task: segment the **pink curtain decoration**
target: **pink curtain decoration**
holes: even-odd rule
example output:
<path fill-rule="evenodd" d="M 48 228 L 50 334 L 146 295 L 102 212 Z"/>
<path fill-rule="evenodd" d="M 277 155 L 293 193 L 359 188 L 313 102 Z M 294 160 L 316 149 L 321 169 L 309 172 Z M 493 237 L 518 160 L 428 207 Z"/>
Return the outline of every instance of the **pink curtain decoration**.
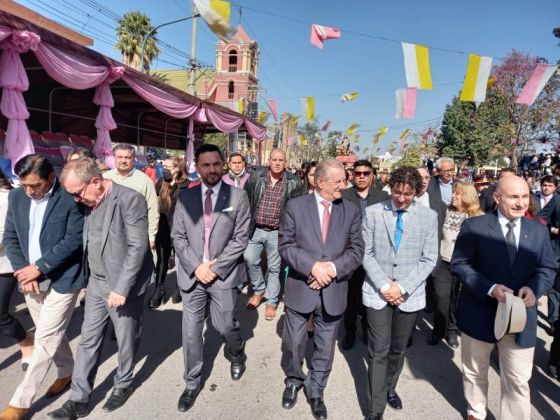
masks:
<path fill-rule="evenodd" d="M 174 95 L 164 91 L 139 79 L 134 79 L 125 73 L 122 78 L 137 94 L 160 111 L 175 118 L 187 118 L 193 115 L 198 109 L 197 105 L 185 102 L 181 99 Z"/>
<path fill-rule="evenodd" d="M 12 30 L 11 36 L 3 26 L 0 30 L 0 39 L 3 39 L 1 47 L 3 51 L 0 60 L 0 85 L 3 89 L 0 105 L 1 112 L 8 120 L 4 151 L 4 155 L 11 161 L 12 171 L 17 161 L 27 154 L 34 153 L 34 147 L 25 120 L 30 117 L 23 96 L 23 92 L 28 90 L 29 82 L 20 57 L 21 53 L 31 50 L 36 50 L 40 40 L 39 36 L 31 32 L 23 30 Z"/>
<path fill-rule="evenodd" d="M 214 109 L 208 107 L 206 110 L 206 115 L 209 121 L 222 132 L 227 133 L 236 132 L 242 125 L 244 120 L 238 116 L 225 112 Z"/>
<path fill-rule="evenodd" d="M 252 120 L 246 119 L 245 122 L 245 126 L 249 134 L 255 139 L 260 142 L 261 141 L 266 139 L 266 134 L 267 130 L 266 127 L 262 126 L 262 127 L 253 122 Z"/>
<path fill-rule="evenodd" d="M 194 162 L 194 142 L 195 138 L 194 133 L 194 124 L 193 119 L 189 119 L 188 134 L 187 138 L 186 161 L 187 166 L 189 174 L 194 173 L 196 170 Z"/>

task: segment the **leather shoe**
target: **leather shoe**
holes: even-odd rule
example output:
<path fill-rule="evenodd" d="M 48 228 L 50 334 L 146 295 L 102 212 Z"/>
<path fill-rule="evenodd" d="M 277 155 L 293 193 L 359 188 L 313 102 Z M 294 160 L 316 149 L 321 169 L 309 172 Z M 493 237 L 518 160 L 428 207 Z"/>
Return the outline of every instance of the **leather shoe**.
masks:
<path fill-rule="evenodd" d="M 428 344 L 432 346 L 438 345 L 441 341 L 442 340 L 440 337 L 433 335 L 428 339 Z"/>
<path fill-rule="evenodd" d="M 242 355 L 232 358 L 230 369 L 231 375 L 232 380 L 237 381 L 241 378 L 246 369 L 246 363 L 247 357 L 243 349 Z"/>
<path fill-rule="evenodd" d="M 311 407 L 313 417 L 317 420 L 322 420 L 327 419 L 327 409 L 324 403 L 322 398 L 312 398 L 308 400 Z"/>
<path fill-rule="evenodd" d="M 200 389 L 198 388 L 193 390 L 187 389 L 183 392 L 179 399 L 178 404 L 178 411 L 185 412 L 192 408 L 199 393 Z"/>
<path fill-rule="evenodd" d="M 293 384 L 287 384 L 282 396 L 282 407 L 285 409 L 289 409 L 293 408 L 297 401 L 297 396 L 298 392 L 302 387 L 302 385 L 297 386 Z"/>
<path fill-rule="evenodd" d="M 27 408 L 20 408 L 9 405 L 0 413 L 0 420 L 22 420 L 24 415 L 30 410 Z"/>
<path fill-rule="evenodd" d="M 383 414 L 379 413 L 369 413 L 365 419 L 366 420 L 383 420 Z"/>
<path fill-rule="evenodd" d="M 449 334 L 447 338 L 446 339 L 447 343 L 451 348 L 456 349 L 459 347 L 459 342 L 456 334 Z"/>
<path fill-rule="evenodd" d="M 165 298 L 165 288 L 160 285 L 161 286 L 156 286 L 156 288 L 153 295 L 150 299 L 148 305 L 150 309 L 155 309 L 160 307 L 163 302 Z"/>
<path fill-rule="evenodd" d="M 264 293 L 258 294 L 259 293 L 254 293 L 251 297 L 247 303 L 247 309 L 253 310 L 257 308 L 260 304 L 264 296 Z"/>
<path fill-rule="evenodd" d="M 63 393 L 70 387 L 71 383 L 71 376 L 70 377 L 56 379 L 53 383 L 48 389 L 44 396 L 47 398 L 53 398 Z"/>
<path fill-rule="evenodd" d="M 551 364 L 548 364 L 546 368 L 546 373 L 551 377 L 555 379 L 560 380 L 560 374 L 559 376 L 560 370 L 559 366 Z"/>
<path fill-rule="evenodd" d="M 111 412 L 123 406 L 127 400 L 132 394 L 134 390 L 134 386 L 129 386 L 125 388 L 114 388 L 111 394 L 105 403 L 102 409 L 107 412 Z"/>
<path fill-rule="evenodd" d="M 355 341 L 355 333 L 353 332 L 347 332 L 345 335 L 341 346 L 343 350 L 349 350 L 353 348 Z"/>
<path fill-rule="evenodd" d="M 47 413 L 47 416 L 52 419 L 65 420 L 71 420 L 87 416 L 89 414 L 89 410 L 88 403 L 81 403 L 76 401 L 68 400 L 58 409 L 51 412 Z"/>
<path fill-rule="evenodd" d="M 174 304 L 181 303 L 182 301 L 182 297 L 178 288 L 171 297 L 171 302 Z"/>
<path fill-rule="evenodd" d="M 265 307 L 265 314 L 264 316 L 265 320 L 269 321 L 273 320 L 276 316 L 276 314 L 277 310 L 275 305 L 271 304 L 266 304 Z"/>
<path fill-rule="evenodd" d="M 400 411 L 403 409 L 402 402 L 399 396 L 395 393 L 388 393 L 387 398 L 387 403 L 392 410 Z"/>

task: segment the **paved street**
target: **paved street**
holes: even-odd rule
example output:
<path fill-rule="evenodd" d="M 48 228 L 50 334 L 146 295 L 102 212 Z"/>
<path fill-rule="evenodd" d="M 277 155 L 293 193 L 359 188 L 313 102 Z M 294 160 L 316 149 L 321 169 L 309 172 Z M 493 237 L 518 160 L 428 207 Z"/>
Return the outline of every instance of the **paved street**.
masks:
<path fill-rule="evenodd" d="M 183 361 L 181 345 L 181 305 L 167 303 L 158 310 L 145 312 L 145 327 L 136 370 L 136 391 L 124 407 L 109 415 L 102 412 L 101 407 L 112 386 L 112 375 L 117 365 L 116 342 L 106 341 L 92 401 L 93 410 L 88 418 L 93 419 L 283 419 L 313 419 L 302 392 L 296 406 L 290 411 L 282 410 L 280 402 L 283 389 L 283 376 L 280 366 L 280 338 L 283 318 L 281 306 L 277 322 L 264 321 L 262 306 L 258 311 L 245 311 L 247 295 L 241 294 L 238 304 L 238 316 L 247 344 L 247 370 L 240 382 L 233 382 L 229 375 L 229 362 L 224 358 L 223 343 L 213 328 L 206 328 L 205 362 L 203 373 L 205 384 L 194 408 L 186 414 L 179 413 L 176 408 L 178 398 L 183 390 Z M 434 348 L 425 344 L 430 331 L 429 316 L 419 321 L 414 337 L 414 345 L 408 352 L 406 364 L 397 389 L 403 400 L 404 409 L 400 414 L 387 409 L 385 419 L 461 419 L 465 409 L 460 377 L 460 353 L 442 344 Z M 367 403 L 366 348 L 361 341 L 351 351 L 343 352 L 338 348 L 325 397 L 330 419 L 361 419 Z M 559 419 L 560 407 L 560 384 L 546 376 L 543 370 L 547 360 L 551 338 L 540 327 L 535 366 L 532 381 L 533 419 Z M 16 346 L 9 347 L 6 339 L 0 336 L 0 405 L 5 406 L 22 376 Z M 53 401 L 38 399 L 33 408 L 33 418 L 44 419 L 47 412 L 59 406 L 67 399 L 68 393 Z M 494 415 L 498 413 L 499 378 L 495 366 L 490 375 L 490 410 Z M 76 348 L 83 311 L 79 306 L 75 311 L 69 330 L 72 348 Z M 17 315 L 28 327 L 31 321 L 23 305 L 17 304 Z M 50 371 L 40 392 L 43 393 L 56 376 Z M 309 344 L 308 355 L 313 350 Z"/>

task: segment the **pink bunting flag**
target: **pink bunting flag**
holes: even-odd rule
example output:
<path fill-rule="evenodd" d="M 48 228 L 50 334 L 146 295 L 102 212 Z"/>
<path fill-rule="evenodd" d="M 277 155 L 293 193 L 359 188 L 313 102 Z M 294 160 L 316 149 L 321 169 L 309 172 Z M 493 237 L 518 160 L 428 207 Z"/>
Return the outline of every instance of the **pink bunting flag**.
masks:
<path fill-rule="evenodd" d="M 396 89 L 396 114 L 395 118 L 400 119 L 411 119 L 415 117 L 416 104 L 417 92 L 418 88 L 406 88 L 402 89 Z"/>
<path fill-rule="evenodd" d="M 323 48 L 323 41 L 330 39 L 340 39 L 341 31 L 337 29 L 331 27 L 323 26 L 315 24 L 312 24 L 311 28 L 311 32 L 310 43 L 321 49 Z"/>
<path fill-rule="evenodd" d="M 523 88 L 519 96 L 515 101 L 519 104 L 532 105 L 550 78 L 554 75 L 558 66 L 557 65 L 541 64 L 538 64 L 531 76 Z"/>
<path fill-rule="evenodd" d="M 334 121 L 329 120 L 322 126 L 321 131 L 327 131 L 330 126 L 333 122 Z"/>
<path fill-rule="evenodd" d="M 277 104 L 277 100 L 273 99 L 269 99 L 271 100 L 267 100 L 266 103 L 274 118 L 277 123 L 278 120 L 278 115 Z"/>
<path fill-rule="evenodd" d="M 292 145 L 293 144 L 294 138 L 293 136 L 289 136 L 287 139 L 287 143 L 288 145 Z"/>
<path fill-rule="evenodd" d="M 433 129 L 431 128 L 428 129 L 428 130 L 423 133 L 422 138 L 423 141 L 427 141 L 432 133 Z"/>

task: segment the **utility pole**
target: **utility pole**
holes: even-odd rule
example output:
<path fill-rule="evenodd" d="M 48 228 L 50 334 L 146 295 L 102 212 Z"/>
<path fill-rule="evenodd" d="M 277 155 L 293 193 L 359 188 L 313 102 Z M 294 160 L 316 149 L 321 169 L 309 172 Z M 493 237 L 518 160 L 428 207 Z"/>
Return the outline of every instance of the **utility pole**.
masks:
<path fill-rule="evenodd" d="M 194 15 L 192 26 L 191 52 L 190 72 L 189 91 L 190 95 L 196 96 L 196 85 L 195 87 L 196 79 L 196 71 L 197 67 L 196 58 L 196 51 L 197 29 L 197 23 L 199 14 L 195 4 L 191 1 L 193 17 Z"/>

